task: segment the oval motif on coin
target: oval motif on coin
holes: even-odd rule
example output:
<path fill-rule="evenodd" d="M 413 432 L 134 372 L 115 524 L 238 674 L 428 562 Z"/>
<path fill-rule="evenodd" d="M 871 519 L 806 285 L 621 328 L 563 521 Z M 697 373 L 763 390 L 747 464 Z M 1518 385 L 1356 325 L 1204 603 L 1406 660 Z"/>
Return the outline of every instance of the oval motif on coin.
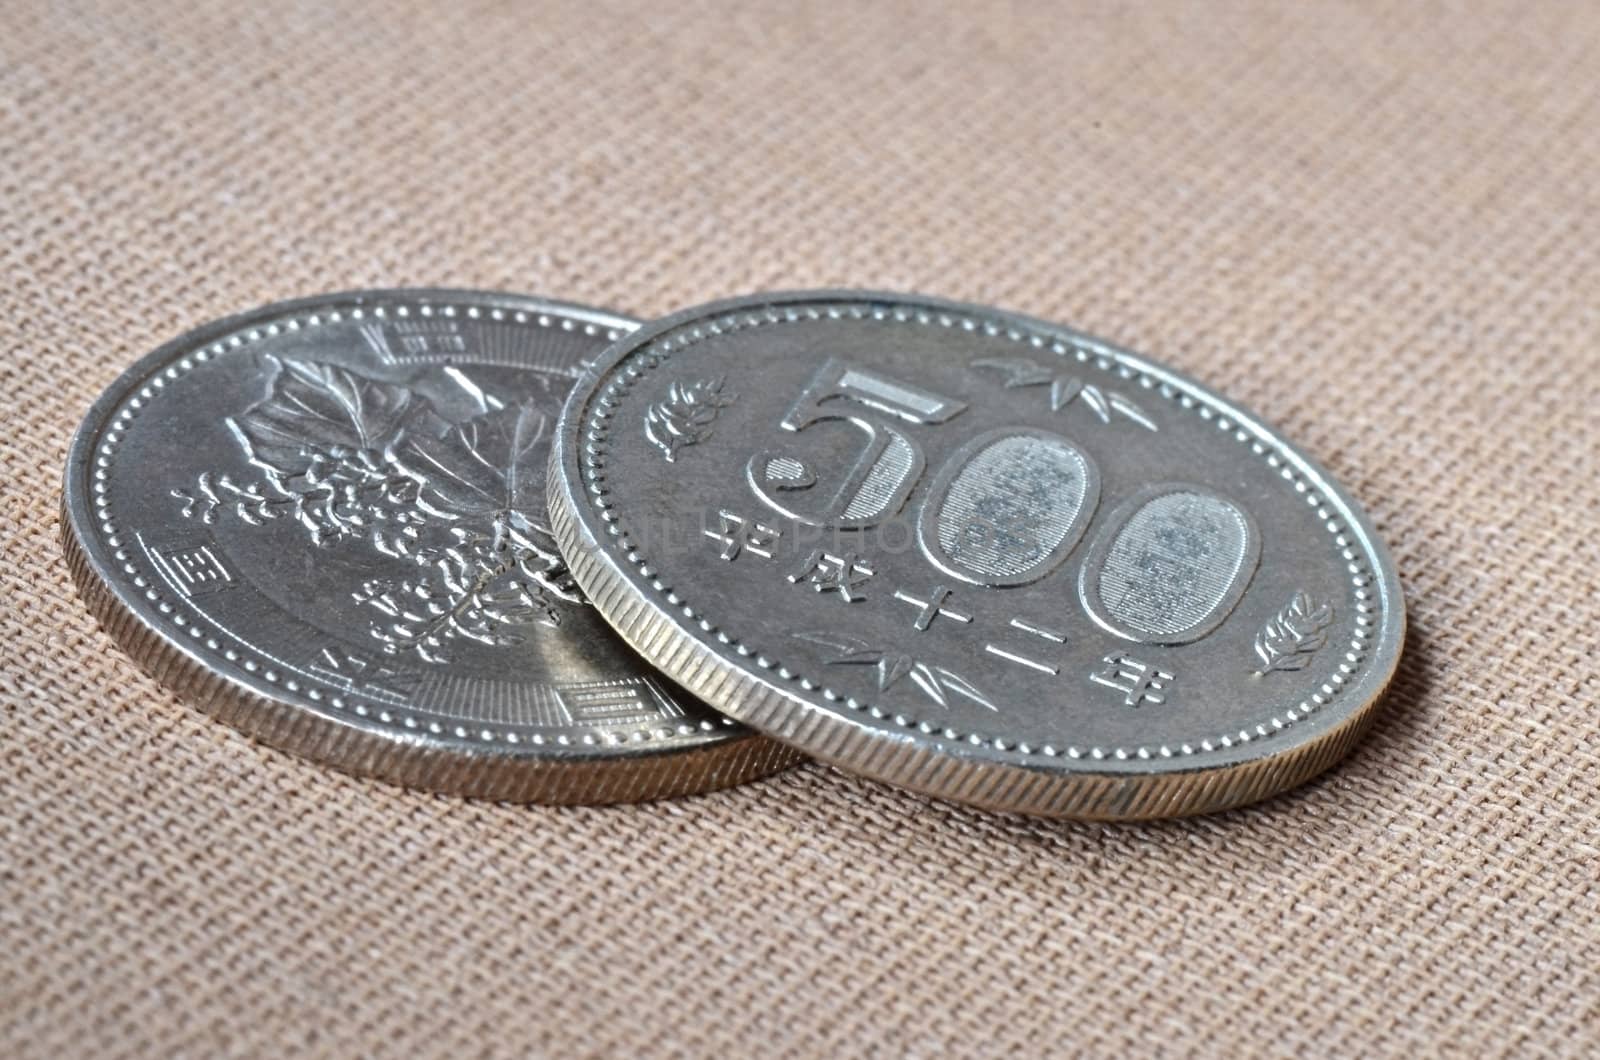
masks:
<path fill-rule="evenodd" d="M 1062 561 L 1081 535 L 1098 501 L 1098 472 L 1083 452 L 1062 436 L 1038 430 L 1002 428 L 976 438 L 956 454 L 931 485 L 919 530 L 924 547 L 936 566 L 967 582 L 995 587 L 1027 584 L 1040 578 Z"/>
<path fill-rule="evenodd" d="M 1261 798 L 1323 770 L 1346 751 L 1368 722 L 1398 659 L 1405 616 L 1396 573 L 1359 508 L 1320 467 L 1253 415 L 1171 368 L 1067 328 L 993 309 L 915 296 L 839 291 L 749 296 L 688 310 L 648 325 L 614 345 L 564 407 L 551 464 L 551 525 L 574 574 L 615 628 L 657 665 L 718 709 L 848 770 L 985 807 L 1092 818 L 1137 818 L 1214 810 Z"/>
<path fill-rule="evenodd" d="M 1110 517 L 1083 565 L 1080 596 L 1088 613 L 1105 628 L 1131 641 L 1172 646 L 1198 640 L 1220 623 L 1241 597 L 1254 573 L 1261 545 L 1252 519 L 1244 509 L 1216 493 L 1191 485 L 1156 486 L 1141 492 Z"/>

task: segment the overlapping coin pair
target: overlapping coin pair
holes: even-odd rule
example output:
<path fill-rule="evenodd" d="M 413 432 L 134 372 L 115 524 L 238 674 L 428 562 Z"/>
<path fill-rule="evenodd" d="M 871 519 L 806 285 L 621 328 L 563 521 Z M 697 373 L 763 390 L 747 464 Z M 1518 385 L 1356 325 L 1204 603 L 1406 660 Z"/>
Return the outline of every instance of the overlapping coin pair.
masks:
<path fill-rule="evenodd" d="M 112 639 L 185 699 L 266 743 L 366 776 L 473 797 L 549 803 L 625 802 L 725 788 L 812 758 L 898 786 L 991 809 L 1070 817 L 1132 819 L 1212 811 L 1264 798 L 1332 766 L 1368 725 L 1401 651 L 1405 609 L 1393 565 L 1358 506 L 1316 463 L 1252 414 L 1169 367 L 1065 327 L 993 309 L 916 296 L 845 290 L 753 295 L 693 308 L 648 324 L 541 298 L 455 290 L 360 291 L 277 304 L 198 328 L 135 363 L 94 405 L 72 443 L 64 489 L 63 547 L 82 595 Z"/>

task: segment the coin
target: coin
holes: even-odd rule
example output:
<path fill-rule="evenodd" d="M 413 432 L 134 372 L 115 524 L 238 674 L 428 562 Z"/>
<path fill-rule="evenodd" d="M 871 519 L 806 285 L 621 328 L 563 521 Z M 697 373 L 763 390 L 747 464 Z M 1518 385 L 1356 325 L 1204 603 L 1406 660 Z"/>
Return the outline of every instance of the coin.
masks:
<path fill-rule="evenodd" d="M 574 390 L 557 429 L 551 469 L 551 523 L 576 579 L 615 628 L 657 666 L 717 709 L 840 767 L 936 796 L 1007 810 L 1105 820 L 1207 812 L 1259 799 L 1309 778 L 1342 757 L 1371 718 L 1400 652 L 1405 613 L 1395 570 L 1363 513 L 1320 467 L 1255 416 L 1176 371 L 1073 330 L 1001 311 L 911 295 L 828 291 L 745 297 L 689 310 L 642 328 L 611 348 Z"/>
<path fill-rule="evenodd" d="M 545 520 L 544 479 L 550 437 L 561 403 L 586 362 L 636 325 L 628 319 L 581 307 L 504 294 L 430 290 L 352 292 L 270 306 L 189 332 L 135 364 L 95 404 L 72 442 L 64 486 L 63 544 L 80 593 L 115 641 L 159 679 L 209 712 L 268 743 L 351 771 L 419 787 L 497 799 L 574 803 L 625 801 L 717 788 L 774 771 L 794 760 L 794 753 L 722 718 L 662 680 L 618 640 L 586 604 L 560 559 Z"/>

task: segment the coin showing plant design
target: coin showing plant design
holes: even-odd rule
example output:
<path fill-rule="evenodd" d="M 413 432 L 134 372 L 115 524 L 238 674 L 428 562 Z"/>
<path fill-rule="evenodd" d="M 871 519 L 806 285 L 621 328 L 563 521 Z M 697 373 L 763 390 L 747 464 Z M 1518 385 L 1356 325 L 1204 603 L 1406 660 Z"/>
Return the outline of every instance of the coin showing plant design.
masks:
<path fill-rule="evenodd" d="M 370 629 L 387 654 L 411 653 L 436 664 L 450 661 L 448 642 L 461 636 L 493 647 L 523 642 L 527 624 L 561 625 L 561 603 L 582 604 L 545 526 L 543 477 L 550 422 L 557 399 L 550 395 L 551 376 L 532 372 L 529 380 L 543 392 L 510 405 L 484 392 L 458 367 L 451 378 L 481 408 L 471 418 L 452 425 L 423 394 L 337 365 L 263 356 L 261 366 L 271 380 L 266 396 L 225 423 L 261 480 L 240 484 L 229 473 L 200 472 L 192 489 L 173 489 L 186 515 L 211 525 L 225 512 L 253 526 L 283 517 L 302 528 L 309 544 L 372 549 L 374 564 L 388 567 L 381 557 L 410 561 L 403 573 L 365 580 L 351 597 L 382 615 Z"/>
<path fill-rule="evenodd" d="M 612 346 L 565 405 L 551 465 L 551 526 L 576 580 L 632 645 L 712 706 L 838 766 L 935 795 L 1000 809 L 1089 818 L 1140 818 L 1210 811 L 1261 799 L 1330 767 L 1367 727 L 1400 655 L 1405 612 L 1394 567 L 1359 507 L 1318 465 L 1258 418 L 1179 372 L 1073 330 L 1006 312 L 921 297 L 841 291 L 751 296 L 690 310 L 646 326 Z"/>
<path fill-rule="evenodd" d="M 136 658 L 201 705 L 269 743 L 399 783 L 497 798 L 571 803 L 632 800 L 723 786 L 780 768 L 795 755 L 711 712 L 662 679 L 608 631 L 568 574 L 546 521 L 545 472 L 552 429 L 562 402 L 585 364 L 635 323 L 595 310 L 515 296 L 455 291 L 356 292 L 273 306 L 187 334 L 133 367 L 96 403 L 75 440 L 67 471 L 63 537 L 79 588 L 107 628 Z"/>

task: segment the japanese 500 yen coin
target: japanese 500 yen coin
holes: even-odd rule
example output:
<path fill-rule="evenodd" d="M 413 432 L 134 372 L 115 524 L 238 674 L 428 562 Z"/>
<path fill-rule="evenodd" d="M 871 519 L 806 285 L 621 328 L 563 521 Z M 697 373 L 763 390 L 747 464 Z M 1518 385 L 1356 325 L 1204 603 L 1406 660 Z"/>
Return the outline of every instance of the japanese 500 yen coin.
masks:
<path fill-rule="evenodd" d="M 1361 511 L 1321 468 L 1252 415 L 1171 369 L 1072 330 L 994 310 L 905 295 L 823 292 L 746 297 L 687 311 L 639 330 L 614 346 L 577 385 L 558 426 L 551 472 L 552 527 L 574 575 L 608 620 L 652 662 L 719 710 L 841 767 L 927 793 L 995 808 L 1064 816 L 1135 818 L 1209 811 L 1257 799 L 1313 776 L 1344 754 L 1367 723 L 1400 653 L 1404 609 L 1393 567 Z"/>
<path fill-rule="evenodd" d="M 65 478 L 63 544 L 81 594 L 115 640 L 154 675 L 211 713 L 270 744 L 357 772 L 409 785 L 490 798 L 574 803 L 633 800 L 715 788 L 773 771 L 793 760 L 794 753 L 718 716 L 657 677 L 586 605 L 550 537 L 543 489 L 550 437 L 562 402 L 585 363 L 636 323 L 593 310 L 508 295 L 452 291 L 377 291 L 333 295 L 271 306 L 188 333 L 134 365 L 97 401 L 73 441 Z"/>

